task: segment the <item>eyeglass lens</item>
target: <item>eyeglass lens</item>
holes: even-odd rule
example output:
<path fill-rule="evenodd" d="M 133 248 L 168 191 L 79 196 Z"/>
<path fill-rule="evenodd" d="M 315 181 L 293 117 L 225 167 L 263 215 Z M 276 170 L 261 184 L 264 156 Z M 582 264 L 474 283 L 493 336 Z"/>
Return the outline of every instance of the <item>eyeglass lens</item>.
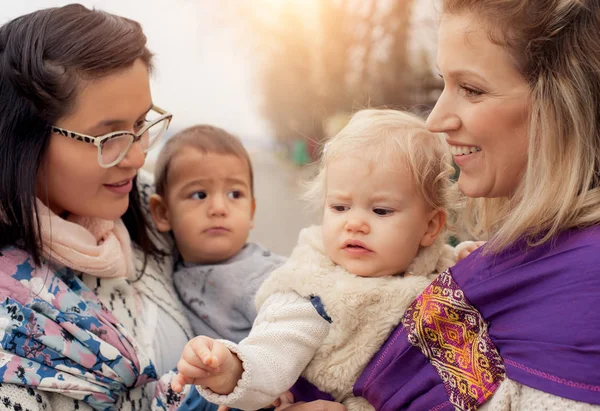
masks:
<path fill-rule="evenodd" d="M 134 138 L 132 134 L 123 134 L 123 135 L 106 140 L 101 147 L 101 159 L 103 165 L 109 165 L 124 158 L 132 143 Z M 153 125 L 143 133 L 139 141 L 144 152 L 147 152 L 162 136 L 166 130 L 169 122 L 166 119 Z"/>

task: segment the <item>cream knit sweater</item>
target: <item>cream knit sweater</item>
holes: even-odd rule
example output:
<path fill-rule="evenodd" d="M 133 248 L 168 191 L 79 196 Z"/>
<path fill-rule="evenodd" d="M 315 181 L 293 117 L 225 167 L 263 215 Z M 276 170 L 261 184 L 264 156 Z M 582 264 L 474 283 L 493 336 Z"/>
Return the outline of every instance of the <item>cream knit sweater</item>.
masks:
<path fill-rule="evenodd" d="M 407 271 L 412 275 L 380 277 L 359 277 L 349 273 L 340 266 L 333 263 L 324 252 L 320 227 L 311 227 L 301 231 L 298 244 L 287 263 L 271 274 L 258 291 L 256 301 L 261 312 L 249 337 L 237 346 L 230 346 L 244 356 L 258 359 L 259 354 L 271 358 L 284 346 L 288 357 L 285 361 L 268 365 L 244 363 L 245 370 L 268 367 L 273 378 L 268 378 L 271 384 L 267 390 L 259 389 L 260 393 L 246 396 L 248 402 L 215 396 L 204 391 L 209 400 L 244 409 L 253 409 L 268 405 L 281 393 L 287 391 L 300 375 L 344 404 L 351 411 L 373 410 L 365 400 L 352 397 L 352 388 L 361 372 L 401 319 L 406 309 L 432 280 L 431 274 L 443 270 L 455 262 L 453 249 L 445 245 L 441 238 L 432 246 L 422 249 Z M 312 312 L 295 327 L 285 322 L 288 317 L 274 317 L 291 308 Z M 332 320 L 331 325 L 319 316 L 309 300 L 311 296 L 318 296 Z M 299 337 L 304 340 L 304 344 L 288 344 Z M 263 379 L 266 373 L 257 370 Z M 270 324 L 263 328 L 263 320 Z"/>

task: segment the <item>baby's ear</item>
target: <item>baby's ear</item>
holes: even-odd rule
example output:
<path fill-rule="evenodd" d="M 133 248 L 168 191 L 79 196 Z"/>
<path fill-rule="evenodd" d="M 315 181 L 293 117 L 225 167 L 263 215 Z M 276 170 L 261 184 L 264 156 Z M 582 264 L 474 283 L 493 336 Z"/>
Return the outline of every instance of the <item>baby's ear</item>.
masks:
<path fill-rule="evenodd" d="M 427 247 L 432 245 L 437 237 L 443 230 L 446 224 L 447 215 L 445 211 L 438 210 L 434 210 L 430 215 L 430 219 L 427 226 L 427 230 L 423 236 L 420 243 L 421 247 Z"/>
<path fill-rule="evenodd" d="M 161 196 L 157 194 L 153 194 L 150 198 L 149 205 L 149 210 L 153 220 L 159 232 L 167 232 L 171 231 L 171 227 L 170 223 L 168 219 L 168 210 L 167 205 L 165 201 Z"/>
<path fill-rule="evenodd" d="M 251 213 L 250 229 L 254 228 L 254 220 L 256 209 L 256 201 L 254 197 L 252 200 Z"/>

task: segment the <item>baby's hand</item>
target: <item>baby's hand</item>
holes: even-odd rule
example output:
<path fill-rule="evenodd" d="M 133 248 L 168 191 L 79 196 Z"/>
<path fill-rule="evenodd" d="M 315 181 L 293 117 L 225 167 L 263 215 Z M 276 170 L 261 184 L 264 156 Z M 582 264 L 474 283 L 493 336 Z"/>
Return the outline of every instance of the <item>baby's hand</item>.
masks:
<path fill-rule="evenodd" d="M 484 245 L 486 241 L 464 241 L 457 245 L 455 249 L 457 255 L 458 261 L 459 261 L 465 258 L 474 251 Z"/>
<path fill-rule="evenodd" d="M 233 353 L 223 344 L 208 337 L 200 336 L 189 341 L 184 348 L 182 355 L 178 363 L 178 369 L 179 373 L 174 377 L 171 383 L 172 389 L 176 392 L 181 392 L 184 386 L 188 384 L 201 385 L 210 389 L 217 394 L 228 394 L 232 392 L 241 376 L 243 370 L 241 362 L 237 356 Z"/>
<path fill-rule="evenodd" d="M 293 394 L 289 391 L 287 391 L 279 396 L 273 403 L 272 406 L 276 408 L 276 410 L 281 409 L 283 409 L 293 404 L 294 404 L 294 398 Z"/>

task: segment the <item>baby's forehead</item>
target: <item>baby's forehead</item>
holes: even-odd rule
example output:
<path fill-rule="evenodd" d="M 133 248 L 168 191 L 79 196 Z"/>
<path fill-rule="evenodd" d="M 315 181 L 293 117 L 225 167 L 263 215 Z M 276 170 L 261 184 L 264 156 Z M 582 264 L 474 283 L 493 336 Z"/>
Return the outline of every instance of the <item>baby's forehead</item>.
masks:
<path fill-rule="evenodd" d="M 371 173 L 379 171 L 387 171 L 399 174 L 413 173 L 413 167 L 407 153 L 397 150 L 387 152 L 383 151 L 370 150 L 366 147 L 364 150 L 346 151 L 329 156 L 325 162 L 326 170 L 330 170 L 336 168 L 344 168 L 362 170 Z"/>
<path fill-rule="evenodd" d="M 250 165 L 246 159 L 234 154 L 229 153 L 203 152 L 194 148 L 190 148 L 185 150 L 181 150 L 173 156 L 169 165 L 168 181 L 168 185 L 176 184 L 184 180 L 201 180 L 206 182 L 228 180 L 240 180 L 248 184 L 251 184 L 251 172 Z"/>
<path fill-rule="evenodd" d="M 390 162 L 380 161 L 367 161 L 361 162 L 357 158 L 349 157 L 345 157 L 328 162 L 325 179 L 325 183 L 327 191 L 338 189 L 345 192 L 358 191 L 373 192 L 371 191 L 401 192 L 412 192 L 415 184 L 414 174 L 406 161 L 394 161 Z"/>

